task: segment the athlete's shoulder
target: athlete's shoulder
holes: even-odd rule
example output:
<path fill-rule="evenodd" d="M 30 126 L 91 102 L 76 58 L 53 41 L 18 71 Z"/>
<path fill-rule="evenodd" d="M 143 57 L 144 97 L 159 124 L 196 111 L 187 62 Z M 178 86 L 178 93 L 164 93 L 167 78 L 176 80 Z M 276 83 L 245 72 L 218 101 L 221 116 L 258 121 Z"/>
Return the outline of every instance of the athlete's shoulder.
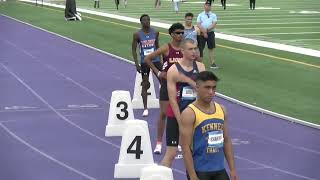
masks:
<path fill-rule="evenodd" d="M 165 44 L 159 48 L 164 56 L 165 55 L 169 52 L 169 45 L 167 44 Z"/>
<path fill-rule="evenodd" d="M 195 61 L 197 65 L 199 72 L 205 71 L 205 67 L 204 63 L 197 61 Z"/>

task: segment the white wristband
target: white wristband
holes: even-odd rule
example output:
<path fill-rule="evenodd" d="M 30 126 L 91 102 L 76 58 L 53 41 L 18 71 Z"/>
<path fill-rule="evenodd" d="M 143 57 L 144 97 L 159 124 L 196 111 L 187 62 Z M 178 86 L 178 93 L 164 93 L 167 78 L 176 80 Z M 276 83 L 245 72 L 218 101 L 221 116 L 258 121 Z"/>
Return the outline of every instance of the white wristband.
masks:
<path fill-rule="evenodd" d="M 161 71 L 158 71 L 157 76 L 159 79 L 160 77 Z"/>

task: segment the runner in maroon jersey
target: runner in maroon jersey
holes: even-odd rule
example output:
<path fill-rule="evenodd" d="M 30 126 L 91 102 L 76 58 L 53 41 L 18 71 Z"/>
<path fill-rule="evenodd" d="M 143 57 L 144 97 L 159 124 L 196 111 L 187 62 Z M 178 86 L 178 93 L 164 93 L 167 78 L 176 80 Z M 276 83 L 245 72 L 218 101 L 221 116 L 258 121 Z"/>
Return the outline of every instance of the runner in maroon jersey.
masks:
<path fill-rule="evenodd" d="M 167 70 L 176 62 L 182 58 L 182 54 L 180 48 L 180 44 L 183 39 L 184 27 L 181 23 L 174 23 L 169 29 L 169 33 L 172 38 L 171 42 L 161 47 L 154 52 L 145 57 L 145 61 L 152 70 L 157 76 L 159 80 L 161 85 L 159 102 L 160 106 L 160 116 L 158 121 L 157 138 L 157 143 L 153 153 L 157 154 L 161 154 L 162 143 L 162 139 L 165 126 L 165 122 L 167 109 L 169 102 L 167 87 L 167 83 L 166 76 Z M 161 55 L 163 58 L 163 66 L 162 71 L 159 71 L 152 62 L 152 59 Z"/>

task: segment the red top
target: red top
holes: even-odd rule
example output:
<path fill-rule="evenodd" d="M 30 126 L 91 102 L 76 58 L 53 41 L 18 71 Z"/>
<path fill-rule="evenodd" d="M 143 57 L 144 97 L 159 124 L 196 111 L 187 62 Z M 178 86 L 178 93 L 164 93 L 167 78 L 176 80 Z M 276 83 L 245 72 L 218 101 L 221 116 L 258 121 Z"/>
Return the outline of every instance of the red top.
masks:
<path fill-rule="evenodd" d="M 179 50 L 174 49 L 171 45 L 172 44 L 168 43 L 169 48 L 169 52 L 168 56 L 164 56 L 163 59 L 163 66 L 162 71 L 167 72 L 170 67 L 176 62 L 178 62 L 178 60 L 182 59 L 183 56 L 181 51 Z"/>

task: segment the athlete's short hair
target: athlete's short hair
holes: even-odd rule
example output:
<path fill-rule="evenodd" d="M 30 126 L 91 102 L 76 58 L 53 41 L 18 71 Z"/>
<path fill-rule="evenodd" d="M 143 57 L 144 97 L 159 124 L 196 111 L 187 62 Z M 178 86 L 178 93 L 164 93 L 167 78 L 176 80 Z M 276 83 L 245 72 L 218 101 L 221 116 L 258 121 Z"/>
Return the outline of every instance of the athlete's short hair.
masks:
<path fill-rule="evenodd" d="M 175 23 L 173 24 L 172 24 L 168 31 L 170 35 L 172 33 L 177 29 L 179 29 L 184 30 L 184 26 L 180 23 Z"/>
<path fill-rule="evenodd" d="M 219 79 L 213 72 L 209 71 L 204 71 L 200 72 L 199 74 L 197 74 L 196 78 L 196 82 L 203 81 L 201 82 L 210 81 L 214 81 L 218 82 L 219 80 Z"/>
<path fill-rule="evenodd" d="M 140 18 L 140 22 L 141 22 L 143 17 L 149 17 L 150 18 L 148 14 L 142 14 Z"/>
<path fill-rule="evenodd" d="M 185 14 L 185 18 L 188 17 L 194 17 L 193 13 L 189 12 Z"/>
<path fill-rule="evenodd" d="M 180 44 L 180 46 L 183 50 L 184 48 L 185 50 L 186 46 L 187 43 L 196 44 L 196 41 L 190 38 L 185 38 L 185 40 L 184 38 Z"/>

